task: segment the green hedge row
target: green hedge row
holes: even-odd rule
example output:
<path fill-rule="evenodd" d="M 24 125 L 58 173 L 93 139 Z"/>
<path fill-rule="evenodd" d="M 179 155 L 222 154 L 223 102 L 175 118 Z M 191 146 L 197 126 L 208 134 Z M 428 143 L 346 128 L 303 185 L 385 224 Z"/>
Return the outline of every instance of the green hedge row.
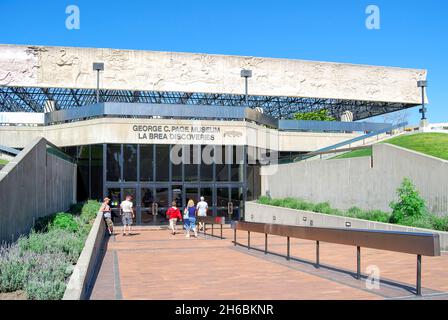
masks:
<path fill-rule="evenodd" d="M 20 237 L 18 241 L 12 245 L 0 247 L 0 292 L 5 293 L 19 291 L 25 291 L 29 300 L 58 300 L 62 298 L 70 275 L 82 250 L 93 221 L 100 207 L 100 203 L 96 201 L 88 201 L 81 204 L 74 205 L 68 213 L 60 213 L 40 219 L 36 222 L 35 227 L 29 235 Z"/>
<path fill-rule="evenodd" d="M 327 214 L 367 220 L 386 223 L 390 223 L 420 228 L 432 229 L 439 231 L 448 231 L 448 215 L 442 216 L 438 216 L 431 213 L 427 210 L 424 199 L 419 194 L 410 180 L 406 177 L 397 190 L 398 201 L 390 204 L 393 213 L 376 210 L 363 210 L 357 207 L 353 207 L 346 211 L 339 210 L 331 207 L 328 202 L 318 203 L 317 204 L 294 198 L 273 199 L 263 196 L 259 198 L 258 203 L 263 204 Z"/>

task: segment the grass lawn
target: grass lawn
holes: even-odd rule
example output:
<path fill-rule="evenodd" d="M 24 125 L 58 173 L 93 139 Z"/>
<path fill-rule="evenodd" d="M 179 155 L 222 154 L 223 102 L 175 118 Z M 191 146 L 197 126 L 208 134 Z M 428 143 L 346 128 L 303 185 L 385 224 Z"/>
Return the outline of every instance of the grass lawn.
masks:
<path fill-rule="evenodd" d="M 436 157 L 446 160 L 448 160 L 448 134 L 442 133 L 416 133 L 418 134 L 405 135 L 389 139 L 381 142 L 382 143 L 386 143 L 394 145 L 419 152 Z M 371 148 L 367 149 L 357 150 L 340 155 L 331 159 L 338 159 L 358 157 L 371 156 L 372 152 Z"/>
<path fill-rule="evenodd" d="M 5 165 L 9 163 L 9 161 L 2 159 L 0 159 L 0 165 Z"/>

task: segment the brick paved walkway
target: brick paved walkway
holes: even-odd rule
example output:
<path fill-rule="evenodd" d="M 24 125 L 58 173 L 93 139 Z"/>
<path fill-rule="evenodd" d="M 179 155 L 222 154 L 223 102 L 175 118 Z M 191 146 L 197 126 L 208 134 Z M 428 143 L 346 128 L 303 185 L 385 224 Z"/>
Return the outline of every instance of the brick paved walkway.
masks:
<path fill-rule="evenodd" d="M 181 234 L 172 237 L 167 230 L 154 230 L 150 228 L 140 227 L 134 231 L 135 235 L 128 237 L 118 235 L 109 239 L 105 249 L 105 254 L 91 293 L 91 299 L 303 299 L 383 299 L 416 298 L 412 293 L 415 285 L 416 256 L 370 249 L 362 249 L 362 271 L 366 272 L 367 267 L 373 265 L 378 266 L 383 281 L 379 289 L 366 289 L 366 281 L 354 279 L 354 273 L 356 266 L 356 248 L 353 247 L 321 243 L 320 247 L 322 268 L 316 269 L 310 261 L 314 261 L 315 249 L 314 243 L 310 241 L 291 239 L 291 254 L 295 259 L 288 261 L 283 257 L 272 254 L 265 255 L 260 251 L 232 245 L 233 231 L 228 229 L 224 230 L 225 239 L 205 237 L 187 239 Z M 422 278 L 424 299 L 448 299 L 448 254 L 441 257 L 423 257 L 423 269 Z M 269 250 L 275 253 L 286 254 L 286 239 L 279 237 L 269 237 Z M 252 234 L 251 247 L 264 249 L 264 234 Z M 247 244 L 247 233 L 238 232 L 238 243 Z"/>

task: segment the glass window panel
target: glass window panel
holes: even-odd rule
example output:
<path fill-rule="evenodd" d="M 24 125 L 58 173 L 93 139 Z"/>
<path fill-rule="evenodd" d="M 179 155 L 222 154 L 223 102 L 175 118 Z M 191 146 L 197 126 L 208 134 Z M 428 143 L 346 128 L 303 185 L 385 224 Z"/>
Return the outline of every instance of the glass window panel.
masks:
<path fill-rule="evenodd" d="M 200 167 L 200 180 L 203 181 L 213 181 L 213 170 L 214 148 L 211 146 L 202 146 L 201 151 L 201 159 L 202 159 Z"/>
<path fill-rule="evenodd" d="M 140 181 L 152 181 L 154 180 L 153 173 L 153 145 L 140 145 Z"/>
<path fill-rule="evenodd" d="M 107 181 L 120 181 L 121 155 L 121 146 L 119 145 L 107 145 Z"/>
<path fill-rule="evenodd" d="M 169 145 L 156 145 L 156 181 L 163 181 L 161 182 L 169 181 L 169 168 L 170 164 L 169 151 Z"/>
<path fill-rule="evenodd" d="M 171 164 L 172 168 L 172 180 L 175 181 L 181 181 L 183 180 L 182 175 L 182 161 L 180 164 L 176 164 L 172 162 Z M 180 148 L 176 146 L 173 146 L 172 149 L 174 154 L 172 155 L 176 157 L 177 158 L 178 156 L 181 160 L 182 158 L 183 148 Z"/>
<path fill-rule="evenodd" d="M 197 182 L 198 180 L 198 172 L 200 156 L 200 147 L 196 145 L 187 145 L 184 149 L 184 158 L 189 156 L 189 162 L 188 164 L 184 164 L 185 176 L 185 181 L 193 182 Z M 196 152 L 196 157 L 195 155 Z"/>
<path fill-rule="evenodd" d="M 91 148 L 91 196 L 89 196 L 93 199 L 101 200 L 103 196 L 103 145 L 92 145 Z"/>
<path fill-rule="evenodd" d="M 137 181 L 137 145 L 134 145 L 128 144 L 123 146 L 123 177 L 124 181 Z"/>
<path fill-rule="evenodd" d="M 230 164 L 226 163 L 228 159 L 226 159 L 226 153 L 229 154 L 229 149 L 224 146 L 217 146 L 216 148 L 216 152 L 217 152 L 215 156 L 217 164 L 216 165 L 216 180 L 219 181 L 229 181 L 229 165 Z"/>

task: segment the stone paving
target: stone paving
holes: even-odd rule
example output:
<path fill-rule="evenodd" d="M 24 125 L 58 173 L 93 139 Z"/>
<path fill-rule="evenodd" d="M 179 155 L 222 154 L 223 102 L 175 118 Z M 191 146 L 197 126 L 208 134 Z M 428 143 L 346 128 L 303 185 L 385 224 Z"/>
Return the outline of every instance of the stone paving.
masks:
<path fill-rule="evenodd" d="M 233 246 L 233 230 L 224 229 L 225 239 L 201 235 L 198 239 L 192 238 L 186 239 L 182 233 L 172 236 L 168 230 L 157 228 L 137 227 L 132 236 L 124 237 L 120 234 L 111 237 L 105 246 L 104 257 L 91 293 L 91 299 L 191 299 L 195 300 L 208 299 L 257 299 L 261 300 L 288 299 L 415 299 L 416 257 L 413 255 L 362 248 L 362 270 L 365 275 L 368 267 L 378 268 L 382 280 L 379 289 L 368 289 L 365 278 L 357 280 L 354 275 L 356 267 L 356 248 L 352 247 L 325 243 L 320 243 L 320 269 L 314 267 L 315 251 L 314 242 L 302 240 L 291 239 L 291 260 L 287 261 L 284 256 L 286 252 L 286 238 L 269 236 L 269 254 L 265 255 L 260 249 L 264 249 L 264 234 L 251 234 L 251 251 L 243 246 Z M 423 291 L 423 299 L 448 299 L 448 255 L 444 254 L 440 257 L 423 257 L 422 281 Z M 237 242 L 243 245 L 247 245 L 247 232 L 238 232 Z M 215 234 L 219 234 L 219 230 L 215 230 Z"/>

